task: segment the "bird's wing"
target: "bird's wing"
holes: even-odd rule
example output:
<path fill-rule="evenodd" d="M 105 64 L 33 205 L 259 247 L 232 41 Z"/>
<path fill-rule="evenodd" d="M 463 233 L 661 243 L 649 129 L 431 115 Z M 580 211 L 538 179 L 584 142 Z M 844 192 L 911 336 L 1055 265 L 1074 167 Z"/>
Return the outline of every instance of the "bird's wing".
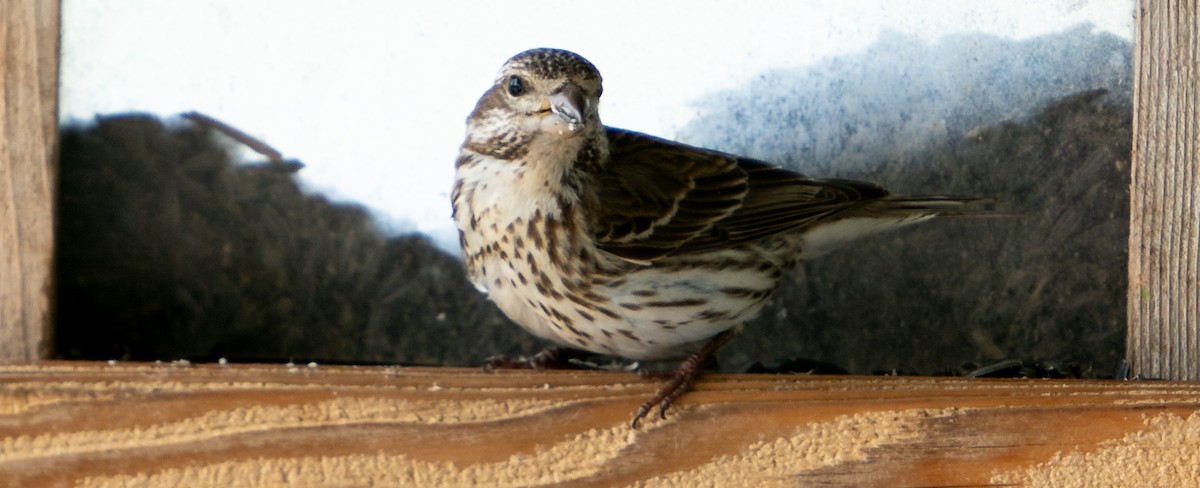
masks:
<path fill-rule="evenodd" d="M 669 254 L 712 228 L 712 224 L 727 217 L 741 207 L 749 188 L 745 171 L 739 167 L 735 158 L 691 148 L 637 133 L 610 128 L 607 133 L 610 148 L 609 161 L 602 172 L 593 176 L 598 199 L 594 206 L 592 229 L 601 248 L 627 259 L 638 261 L 646 261 Z"/>
<path fill-rule="evenodd" d="M 771 235 L 812 225 L 887 194 L 885 190 L 873 184 L 840 180 L 814 180 L 763 162 L 692 147 L 634 132 L 609 128 L 610 161 L 602 173 L 594 176 L 598 196 L 592 226 L 600 248 L 626 259 L 645 262 L 667 255 L 679 255 L 714 251 L 758 240 Z"/>

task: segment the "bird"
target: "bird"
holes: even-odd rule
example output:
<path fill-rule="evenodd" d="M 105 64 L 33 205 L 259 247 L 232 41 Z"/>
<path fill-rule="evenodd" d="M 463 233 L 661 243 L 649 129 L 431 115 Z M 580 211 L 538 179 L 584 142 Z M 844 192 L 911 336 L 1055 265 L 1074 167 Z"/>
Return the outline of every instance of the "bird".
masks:
<path fill-rule="evenodd" d="M 894 195 L 873 182 L 812 178 L 767 162 L 684 144 L 637 132 L 603 125 L 597 108 L 603 91 L 600 71 L 583 56 L 561 48 L 534 48 L 509 58 L 466 120 L 466 134 L 457 159 L 451 200 L 465 267 L 471 282 L 517 325 L 555 344 L 526 361 L 491 358 L 489 366 L 547 368 L 582 351 L 640 361 L 683 360 L 653 396 L 636 410 L 631 424 L 634 429 L 656 405 L 660 418 L 693 385 L 712 356 L 760 312 L 790 268 L 858 238 L 942 216 L 973 214 L 978 198 Z"/>

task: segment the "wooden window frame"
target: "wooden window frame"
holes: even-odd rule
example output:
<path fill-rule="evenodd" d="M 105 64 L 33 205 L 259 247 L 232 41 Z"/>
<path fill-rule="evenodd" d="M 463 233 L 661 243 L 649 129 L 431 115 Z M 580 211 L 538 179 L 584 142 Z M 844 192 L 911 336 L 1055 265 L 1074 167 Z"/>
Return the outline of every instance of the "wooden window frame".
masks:
<path fill-rule="evenodd" d="M 1103 485 L 1169 485 L 1172 470 L 1194 473 L 1200 459 L 1200 271 L 1200 0 L 1136 0 L 1127 352 L 1133 375 L 1172 381 L 998 380 L 727 375 L 707 376 L 666 421 L 654 420 L 635 434 L 622 424 L 655 384 L 617 373 L 545 372 L 488 375 L 460 368 L 416 368 L 119 364 L 48 361 L 52 333 L 52 274 L 60 8 L 57 0 L 5 0 L 0 7 L 0 246 L 0 473 L 28 485 L 69 483 L 89 476 L 139 474 L 150 476 L 225 462 L 225 481 L 265 475 L 252 462 L 275 462 L 278 472 L 336 472 L 346 468 L 363 482 L 394 481 L 398 469 L 433 484 L 486 480 L 515 483 L 591 480 L 592 484 L 626 483 L 662 475 L 681 483 L 762 480 L 884 485 L 1007 482 L 1036 484 L 1088 480 Z M 263 431 L 311 442 L 318 461 L 272 450 L 253 433 Z M 193 422 L 236 410 L 242 417 L 156 438 L 146 433 L 180 419 Z M 357 467 L 353 452 L 365 444 L 378 449 L 377 470 Z M 378 410 L 368 401 L 342 403 L 348 398 L 371 398 L 391 409 Z M 109 451 L 129 457 L 112 465 Z M 239 476 L 238 459 L 252 464 Z M 543 456 L 561 448 L 565 457 Z M 22 436 L 45 441 L 21 444 Z M 1012 469 L 1016 478 L 997 477 Z"/>

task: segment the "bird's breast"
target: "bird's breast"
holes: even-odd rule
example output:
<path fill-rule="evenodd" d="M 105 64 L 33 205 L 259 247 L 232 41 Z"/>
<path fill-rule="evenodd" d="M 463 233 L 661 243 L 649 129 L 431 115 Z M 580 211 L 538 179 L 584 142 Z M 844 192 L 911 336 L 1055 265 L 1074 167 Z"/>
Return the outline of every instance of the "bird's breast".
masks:
<path fill-rule="evenodd" d="M 535 170 L 532 163 L 497 161 L 479 157 L 459 166 L 453 199 L 456 224 L 460 231 L 463 250 L 468 269 L 478 286 L 486 287 L 492 293 L 500 273 L 522 263 L 535 274 L 548 269 L 562 267 L 569 263 L 573 266 L 588 264 L 582 257 L 593 256 L 594 248 L 574 203 L 578 199 L 564 192 L 560 177 Z M 517 280 L 517 275 L 503 277 L 500 281 Z M 527 281 L 531 276 L 521 276 Z"/>

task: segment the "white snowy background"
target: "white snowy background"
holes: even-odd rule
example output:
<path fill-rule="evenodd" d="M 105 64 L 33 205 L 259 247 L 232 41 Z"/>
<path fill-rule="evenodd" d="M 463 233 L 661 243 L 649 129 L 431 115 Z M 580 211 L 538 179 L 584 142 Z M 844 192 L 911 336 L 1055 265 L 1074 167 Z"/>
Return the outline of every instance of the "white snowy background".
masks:
<path fill-rule="evenodd" d="M 61 120 L 84 123 L 98 114 L 138 111 L 167 116 L 194 110 L 214 116 L 272 145 L 307 166 L 299 173 L 308 189 L 367 206 L 388 233 L 417 231 L 429 234 L 444 247 L 454 246 L 448 194 L 464 119 L 506 58 L 527 48 L 546 46 L 571 49 L 589 58 L 605 76 L 605 93 L 600 113 L 607 124 L 769 159 L 801 156 L 816 161 L 839 152 L 824 142 L 865 143 L 877 133 L 825 134 L 831 125 L 814 124 L 794 107 L 772 113 L 771 99 L 835 101 L 836 116 L 855 111 L 887 119 L 874 126 L 889 128 L 888 138 L 936 139 L 938 131 L 1018 117 L 1041 101 L 1107 82 L 1128 66 L 1131 52 L 1106 52 L 1078 57 L 1072 39 L 1132 39 L 1133 6 L 1131 0 L 1037 1 L 766 1 L 676 0 L 653 2 L 438 2 L 266 0 L 241 1 L 63 0 Z M 1000 84 L 1011 75 L 1024 81 L 1001 97 L 978 86 Z M 1044 73 L 1069 72 L 1070 79 Z M 1048 87 L 1030 94 L 1028 86 Z M 915 80 L 898 87 L 895 80 Z"/>

